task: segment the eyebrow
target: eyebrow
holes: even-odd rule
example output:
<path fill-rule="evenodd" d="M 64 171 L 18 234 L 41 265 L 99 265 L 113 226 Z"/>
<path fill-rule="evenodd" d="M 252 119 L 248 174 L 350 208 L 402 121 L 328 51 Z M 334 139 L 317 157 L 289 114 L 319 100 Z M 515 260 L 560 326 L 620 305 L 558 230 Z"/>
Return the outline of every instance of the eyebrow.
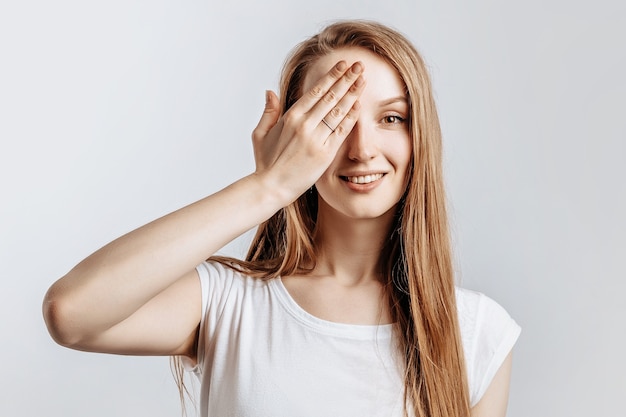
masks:
<path fill-rule="evenodd" d="M 406 96 L 399 96 L 384 100 L 380 102 L 379 103 L 380 106 L 385 106 L 399 102 L 404 102 L 402 103 L 408 104 L 408 100 Z"/>

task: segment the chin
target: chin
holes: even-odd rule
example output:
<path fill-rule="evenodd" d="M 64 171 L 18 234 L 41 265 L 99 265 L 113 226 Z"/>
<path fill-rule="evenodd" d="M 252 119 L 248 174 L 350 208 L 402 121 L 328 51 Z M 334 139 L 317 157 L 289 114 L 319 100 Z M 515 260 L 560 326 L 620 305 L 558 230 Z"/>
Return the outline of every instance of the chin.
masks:
<path fill-rule="evenodd" d="M 357 207 L 345 207 L 342 209 L 338 210 L 343 216 L 351 219 L 358 220 L 364 220 L 387 219 L 389 216 L 394 214 L 396 210 L 396 204 L 391 207 L 373 207 L 370 205 L 368 206 L 360 205 Z"/>
<path fill-rule="evenodd" d="M 323 217 L 333 218 L 338 217 L 340 222 L 342 218 L 346 220 L 372 220 L 379 219 L 382 221 L 389 221 L 389 216 L 393 216 L 396 212 L 401 196 L 395 196 L 379 194 L 375 195 L 364 194 L 358 195 L 351 194 L 347 196 L 343 195 L 336 195 L 326 201 L 320 193 L 319 195 L 318 214 L 324 212 Z"/>

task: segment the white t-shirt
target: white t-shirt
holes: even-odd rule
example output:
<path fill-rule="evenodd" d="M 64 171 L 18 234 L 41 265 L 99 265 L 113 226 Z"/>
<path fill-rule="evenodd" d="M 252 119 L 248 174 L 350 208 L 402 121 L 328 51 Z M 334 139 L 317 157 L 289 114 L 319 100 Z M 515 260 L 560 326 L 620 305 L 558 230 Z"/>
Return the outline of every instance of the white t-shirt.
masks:
<path fill-rule="evenodd" d="M 198 349 L 198 362 L 193 371 L 201 381 L 200 416 L 232 417 L 324 417 L 328 416 L 353 417 L 375 416 L 386 417 L 403 415 L 403 384 L 401 361 L 396 359 L 391 325 L 349 325 L 322 320 L 304 311 L 290 296 L 280 279 L 262 280 L 251 278 L 216 263 L 205 263 L 196 267 L 202 285 L 202 316 Z M 458 288 L 456 292 L 461 332 L 467 367 L 471 406 L 475 405 L 483 395 L 493 377 L 519 336 L 520 328 L 498 304 L 480 293 Z"/>

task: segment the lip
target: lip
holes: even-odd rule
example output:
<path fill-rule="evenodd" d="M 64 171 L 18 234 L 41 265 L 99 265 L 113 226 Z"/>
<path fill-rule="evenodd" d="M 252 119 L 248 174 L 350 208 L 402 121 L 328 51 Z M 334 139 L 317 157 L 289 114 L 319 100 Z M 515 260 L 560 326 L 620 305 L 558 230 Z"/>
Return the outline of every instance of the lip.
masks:
<path fill-rule="evenodd" d="M 354 172 L 350 172 L 339 175 L 341 182 L 349 189 L 353 191 L 360 192 L 368 192 L 374 189 L 379 186 L 385 177 L 387 173 L 382 171 L 356 171 Z M 376 175 L 381 175 L 381 177 L 373 181 L 366 183 L 361 184 L 348 181 L 347 177 L 352 177 L 369 176 Z"/>
<path fill-rule="evenodd" d="M 361 171 L 349 171 L 343 172 L 338 175 L 341 177 L 345 177 L 362 176 L 371 175 L 382 174 L 384 175 L 388 172 L 384 170 L 365 170 Z"/>

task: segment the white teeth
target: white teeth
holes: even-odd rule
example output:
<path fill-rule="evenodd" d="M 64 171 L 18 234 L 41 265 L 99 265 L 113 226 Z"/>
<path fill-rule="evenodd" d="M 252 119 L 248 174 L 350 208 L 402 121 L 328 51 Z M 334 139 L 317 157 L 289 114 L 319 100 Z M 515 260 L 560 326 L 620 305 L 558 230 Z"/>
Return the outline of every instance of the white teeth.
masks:
<path fill-rule="evenodd" d="M 362 176 L 352 176 L 346 177 L 349 182 L 357 184 L 366 184 L 380 179 L 384 175 L 381 173 L 377 174 L 374 174 Z"/>

